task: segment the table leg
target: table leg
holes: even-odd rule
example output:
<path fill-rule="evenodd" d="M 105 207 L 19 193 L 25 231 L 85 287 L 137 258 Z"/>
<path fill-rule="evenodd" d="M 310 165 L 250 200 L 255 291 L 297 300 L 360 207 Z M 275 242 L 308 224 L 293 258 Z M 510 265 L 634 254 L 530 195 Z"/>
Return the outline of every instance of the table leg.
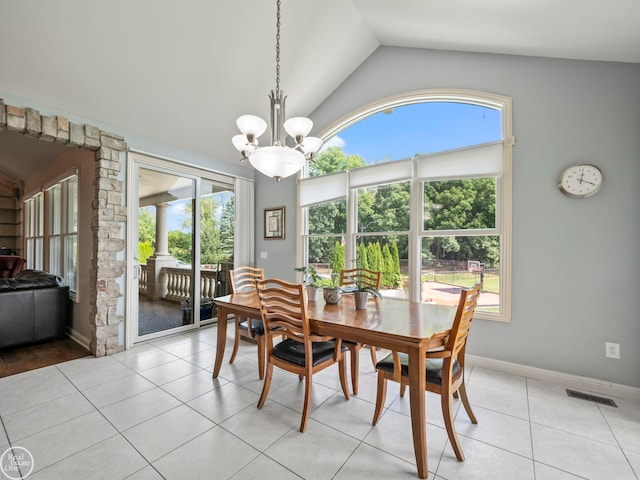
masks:
<path fill-rule="evenodd" d="M 410 406 L 414 449 L 419 478 L 425 479 L 428 478 L 427 444 L 426 439 L 425 386 L 426 380 L 425 375 L 425 351 L 421 348 L 410 348 L 408 353 L 409 359 L 409 376 L 410 398 Z"/>
<path fill-rule="evenodd" d="M 213 372 L 213 378 L 217 378 L 222 364 L 226 342 L 227 318 L 229 312 L 224 306 L 218 306 L 217 338 L 217 344 L 215 362 Z"/>

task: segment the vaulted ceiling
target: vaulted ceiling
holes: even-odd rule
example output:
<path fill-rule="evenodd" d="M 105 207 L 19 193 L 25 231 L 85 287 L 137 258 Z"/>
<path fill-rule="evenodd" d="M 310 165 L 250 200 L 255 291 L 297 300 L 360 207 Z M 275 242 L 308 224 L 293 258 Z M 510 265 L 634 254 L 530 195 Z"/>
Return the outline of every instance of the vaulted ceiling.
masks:
<path fill-rule="evenodd" d="M 130 132 L 176 148 L 197 152 L 220 160 L 237 161 L 238 155 L 229 141 L 236 132 L 235 119 L 246 112 L 268 117 L 268 92 L 275 87 L 275 0 L 111 0 L 107 3 L 83 0 L 23 0 L 0 2 L 0 98 L 7 95 L 50 108 L 56 114 L 71 114 L 114 132 Z M 281 87 L 287 94 L 287 116 L 308 115 L 380 45 L 619 62 L 640 63 L 640 2 L 633 0 L 392 0 L 282 0 Z M 0 173 L 6 173 L 12 149 L 0 146 Z M 0 144 L 6 144 L 8 134 L 3 133 Z"/>

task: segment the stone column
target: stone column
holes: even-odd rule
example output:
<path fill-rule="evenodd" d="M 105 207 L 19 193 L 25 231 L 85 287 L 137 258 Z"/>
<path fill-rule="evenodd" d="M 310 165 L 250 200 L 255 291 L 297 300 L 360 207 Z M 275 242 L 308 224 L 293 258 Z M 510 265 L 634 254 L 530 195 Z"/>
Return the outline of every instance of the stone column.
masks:
<path fill-rule="evenodd" d="M 161 299 L 166 297 L 168 289 L 168 278 L 163 267 L 176 267 L 176 260 L 168 253 L 168 239 L 167 216 L 168 203 L 155 203 L 156 213 L 156 251 L 152 257 L 148 258 L 146 267 L 148 274 L 147 292 L 149 297 L 153 300 Z"/>

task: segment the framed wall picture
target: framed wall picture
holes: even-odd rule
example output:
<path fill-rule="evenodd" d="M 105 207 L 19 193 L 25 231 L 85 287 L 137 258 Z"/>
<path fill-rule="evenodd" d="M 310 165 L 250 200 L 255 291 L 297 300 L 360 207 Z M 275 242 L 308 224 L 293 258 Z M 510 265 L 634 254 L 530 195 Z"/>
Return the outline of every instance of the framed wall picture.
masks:
<path fill-rule="evenodd" d="M 272 208 L 264 208 L 264 239 L 285 239 L 285 206 Z"/>

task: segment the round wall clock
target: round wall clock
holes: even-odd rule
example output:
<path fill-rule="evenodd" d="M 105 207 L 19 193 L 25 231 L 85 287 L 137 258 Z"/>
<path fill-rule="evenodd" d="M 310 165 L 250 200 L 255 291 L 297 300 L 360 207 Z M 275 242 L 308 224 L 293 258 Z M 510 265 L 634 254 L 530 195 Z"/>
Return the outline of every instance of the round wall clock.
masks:
<path fill-rule="evenodd" d="M 567 168 L 560 174 L 558 186 L 562 193 L 573 198 L 584 198 L 593 195 L 601 188 L 604 178 L 602 171 L 597 166 L 586 164 L 576 164 Z"/>

